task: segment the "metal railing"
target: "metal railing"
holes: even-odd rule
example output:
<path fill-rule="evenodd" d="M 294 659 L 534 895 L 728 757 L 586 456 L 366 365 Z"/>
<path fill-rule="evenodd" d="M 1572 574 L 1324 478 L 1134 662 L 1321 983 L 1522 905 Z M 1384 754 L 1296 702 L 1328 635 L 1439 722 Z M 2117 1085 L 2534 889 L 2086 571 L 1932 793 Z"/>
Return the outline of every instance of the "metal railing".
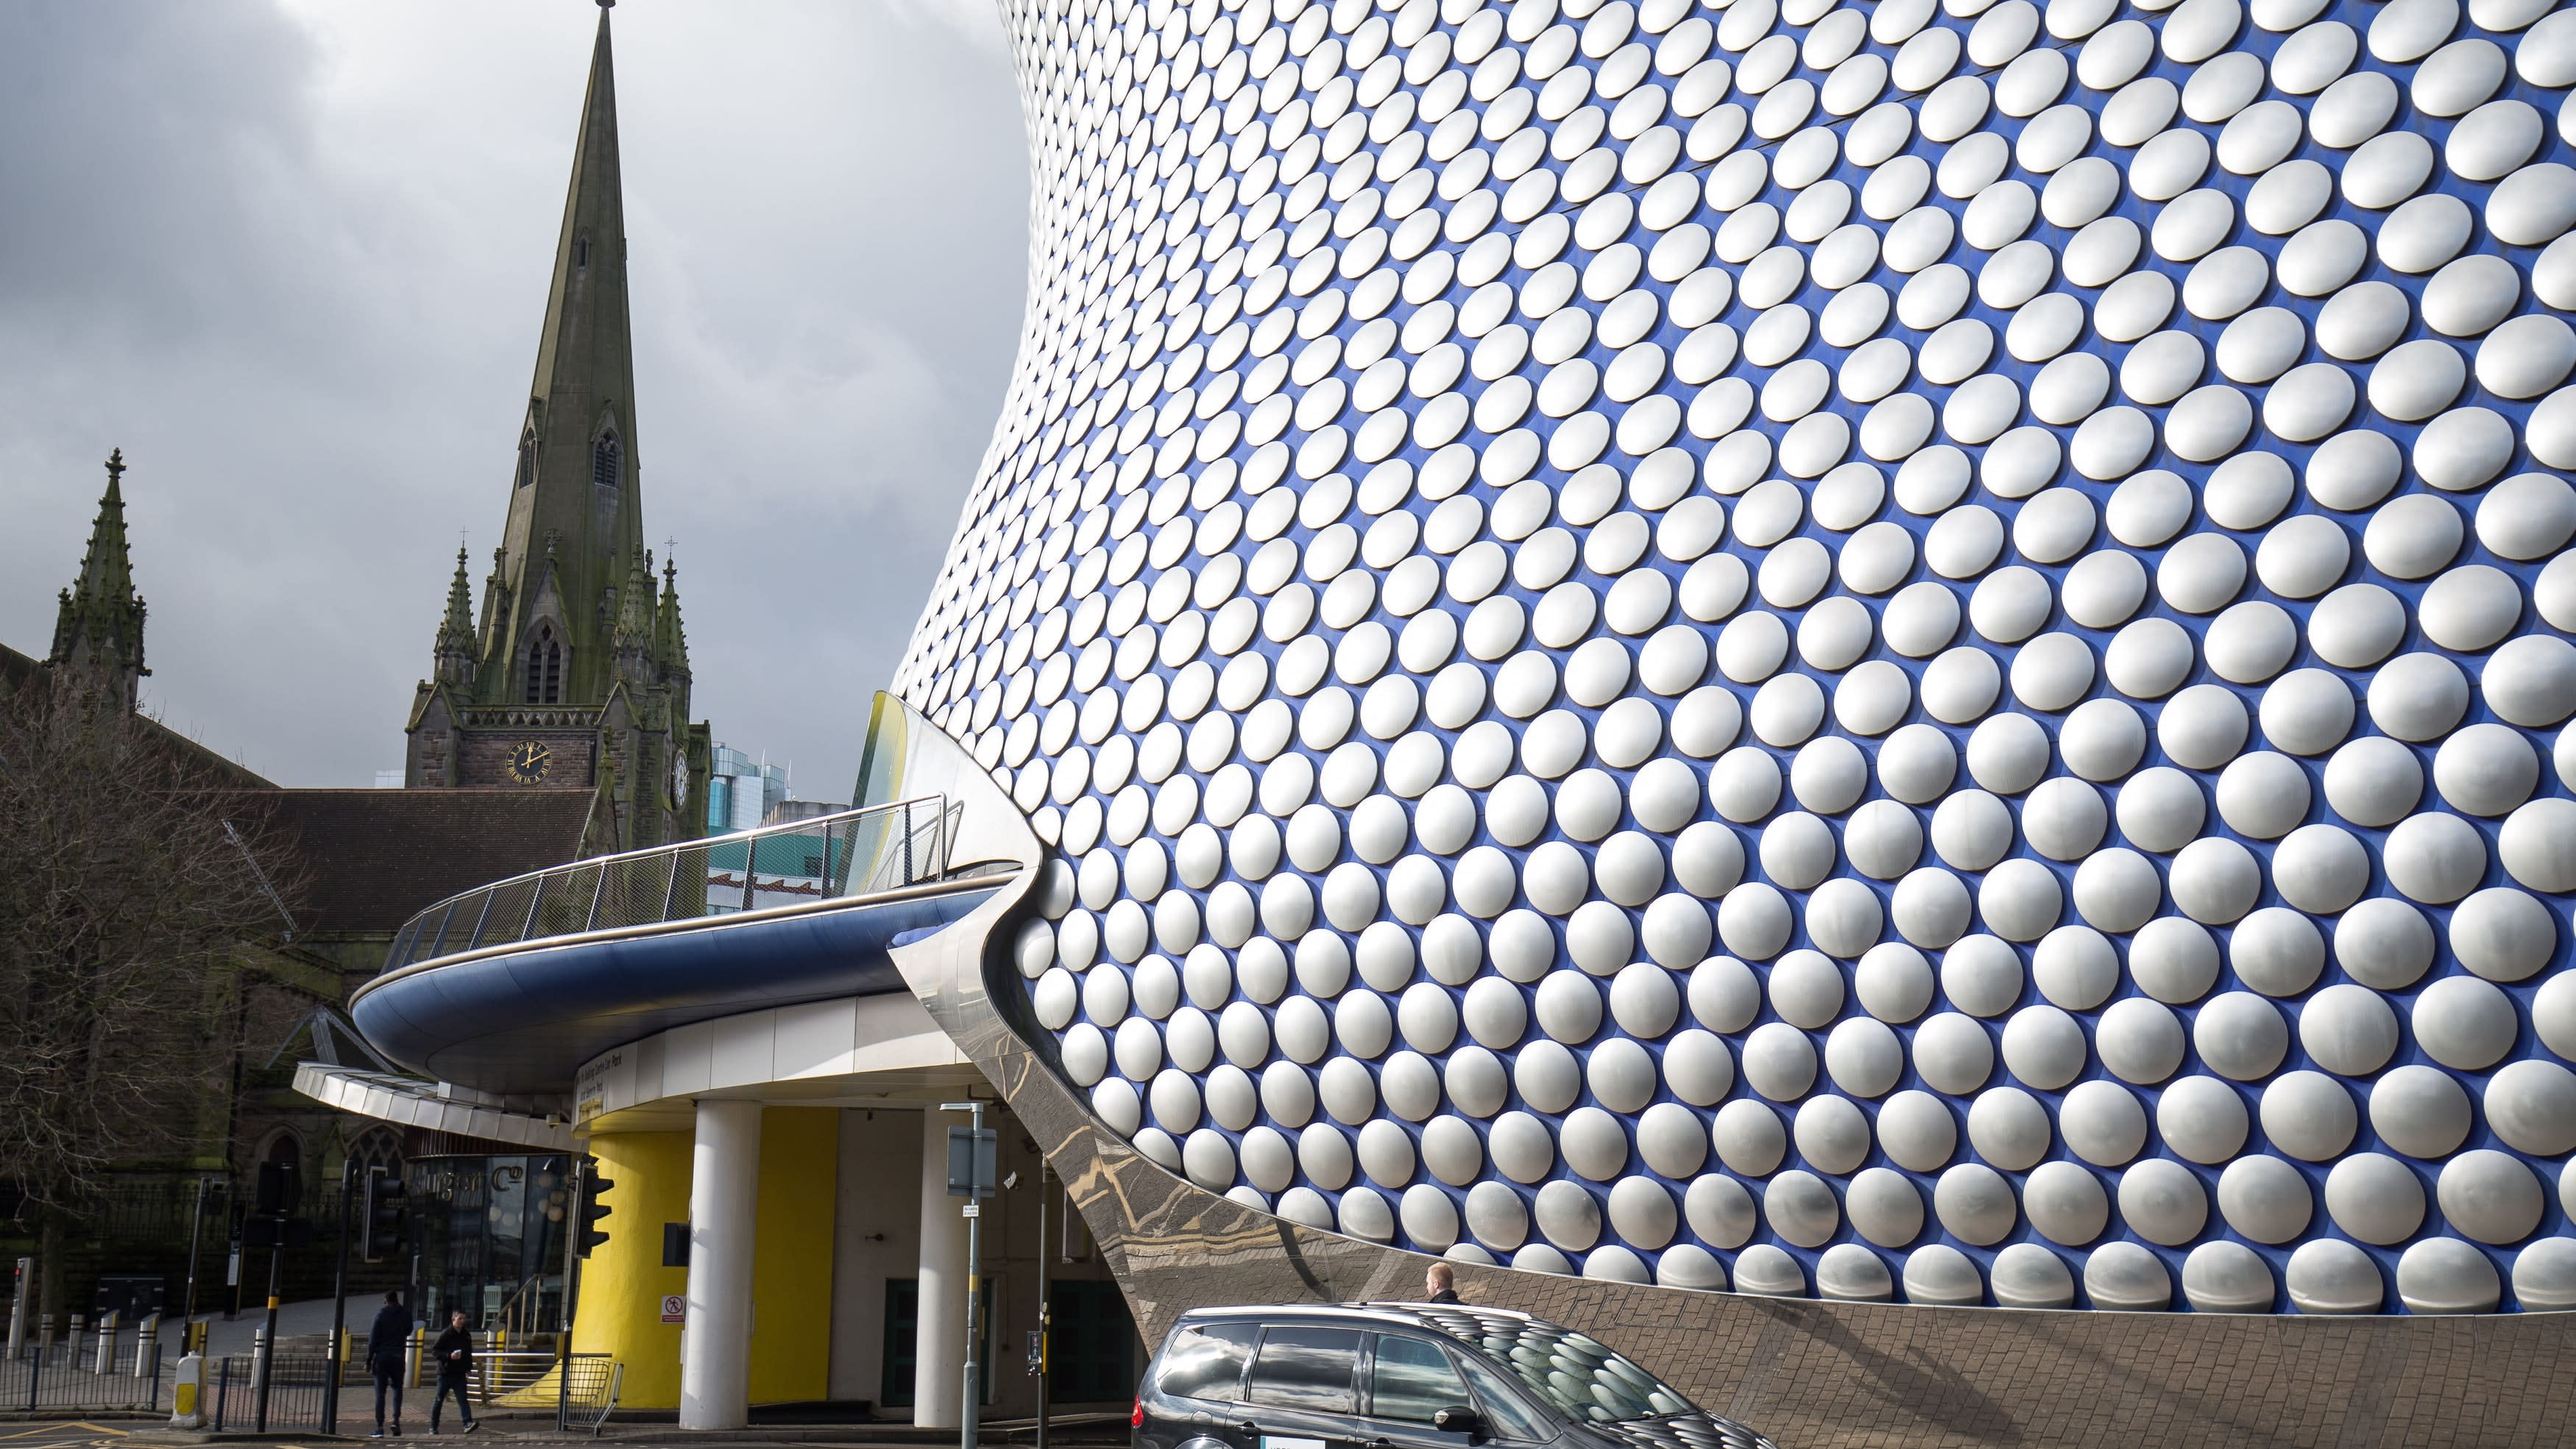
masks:
<path fill-rule="evenodd" d="M 216 1432 L 325 1432 L 326 1390 L 336 1379 L 346 1384 L 346 1366 L 325 1355 L 263 1355 L 254 1353 L 222 1356 L 211 1365 L 207 1376 L 213 1381 L 202 1390 L 212 1401 L 211 1428 Z M 265 1358 L 268 1396 L 264 1414 L 259 1399 L 259 1380 Z"/>
<path fill-rule="evenodd" d="M 264 1425 L 258 1415 L 260 1354 L 226 1355 L 208 1362 L 205 1393 L 212 1428 L 218 1432 L 338 1432 L 328 1390 L 338 1379 L 338 1425 L 364 1425 L 372 1416 L 373 1375 L 362 1360 L 336 1361 L 327 1354 L 284 1354 L 268 1360 L 269 1398 Z M 552 1414 L 559 1429 L 597 1432 L 614 1408 L 622 1383 L 622 1366 L 606 1354 L 479 1350 L 465 1385 L 476 1410 Z M 104 1391 L 86 1368 L 67 1364 L 42 1366 L 31 1351 L 26 1362 L 0 1365 L 0 1408 L 149 1408 L 170 1402 L 171 1367 L 162 1364 L 156 1377 L 112 1380 Z M 440 1383 L 437 1373 L 404 1376 L 403 1411 L 414 1421 L 425 1419 Z"/>
<path fill-rule="evenodd" d="M 552 1379 L 559 1366 L 558 1355 L 552 1349 L 540 1350 L 483 1350 L 475 1353 L 470 1389 L 478 1404 L 502 1403 L 528 1394 L 530 1390 L 544 1385 L 543 1401 L 550 1404 L 557 1398 Z"/>
<path fill-rule="evenodd" d="M 480 1331 L 487 1333 L 498 1331 L 515 1341 L 542 1329 L 543 1325 L 554 1317 L 548 1310 L 557 1306 L 545 1301 L 548 1294 L 560 1289 L 560 1277 L 547 1271 L 528 1276 L 498 1309 L 484 1313 Z"/>
<path fill-rule="evenodd" d="M 149 1411 L 168 1404 L 176 1358 L 159 1353 L 157 1345 L 113 1341 L 109 1355 L 102 1360 L 89 1338 L 77 1343 L 67 1340 L 49 1345 L 27 1344 L 17 1357 L 0 1359 L 0 1411 Z"/>
<path fill-rule="evenodd" d="M 942 878 L 962 808 L 935 794 L 723 836 L 572 862 L 468 890 L 430 906 L 403 925 L 386 960 L 386 972 L 438 957 L 550 937 L 747 912 L 896 889 Z"/>

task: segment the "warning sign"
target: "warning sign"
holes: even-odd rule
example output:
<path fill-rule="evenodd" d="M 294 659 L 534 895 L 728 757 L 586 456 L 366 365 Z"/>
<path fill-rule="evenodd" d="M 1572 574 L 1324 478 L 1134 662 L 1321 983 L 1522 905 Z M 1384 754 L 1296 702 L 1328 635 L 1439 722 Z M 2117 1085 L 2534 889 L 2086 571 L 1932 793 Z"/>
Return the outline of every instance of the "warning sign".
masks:
<path fill-rule="evenodd" d="M 663 1295 L 660 1300 L 661 1310 L 660 1322 L 667 1325 L 684 1324 L 686 1315 L 686 1300 L 684 1295 Z"/>

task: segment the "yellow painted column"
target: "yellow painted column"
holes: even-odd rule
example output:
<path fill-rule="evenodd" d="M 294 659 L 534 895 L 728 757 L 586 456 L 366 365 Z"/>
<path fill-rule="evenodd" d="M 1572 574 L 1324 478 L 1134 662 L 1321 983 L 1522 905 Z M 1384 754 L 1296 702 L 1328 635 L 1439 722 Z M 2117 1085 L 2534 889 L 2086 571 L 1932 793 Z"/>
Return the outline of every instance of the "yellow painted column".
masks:
<path fill-rule="evenodd" d="M 839 1109 L 770 1106 L 763 1114 L 754 1273 L 754 1306 L 749 1401 L 755 1404 L 818 1400 L 828 1397 L 838 1159 Z"/>
<path fill-rule="evenodd" d="M 680 1326 L 661 1322 L 662 1298 L 686 1291 L 686 1269 L 662 1267 L 662 1225 L 687 1219 L 692 1169 L 692 1135 L 684 1132 L 596 1133 L 589 1144 L 600 1174 L 615 1185 L 598 1199 L 613 1211 L 601 1225 L 610 1236 L 582 1266 L 574 1341 L 575 1352 L 611 1354 L 625 1368 L 620 1403 L 637 1409 L 673 1409 L 679 1402 Z"/>

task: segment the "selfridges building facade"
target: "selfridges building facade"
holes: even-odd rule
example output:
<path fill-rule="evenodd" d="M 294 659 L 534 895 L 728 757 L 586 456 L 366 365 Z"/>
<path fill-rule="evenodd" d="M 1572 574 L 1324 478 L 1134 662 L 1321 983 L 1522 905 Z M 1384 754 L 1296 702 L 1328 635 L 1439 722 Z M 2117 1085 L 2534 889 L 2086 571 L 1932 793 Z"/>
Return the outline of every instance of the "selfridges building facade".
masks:
<path fill-rule="evenodd" d="M 2564 971 L 2575 882 L 2576 535 L 2576 236 L 2576 19 L 2545 0 L 1959 1 L 1072 1 L 1007 7 L 1035 160 L 1030 308 L 1013 391 L 896 688 L 1008 788 L 1050 850 L 1039 913 L 1015 938 L 1026 1020 L 1098 1123 L 1191 1184 L 1308 1227 L 1428 1254 L 1684 1290 L 1956 1305 L 2388 1314 L 2576 1308 L 2563 1173 L 2576 1131 L 2576 983 Z"/>

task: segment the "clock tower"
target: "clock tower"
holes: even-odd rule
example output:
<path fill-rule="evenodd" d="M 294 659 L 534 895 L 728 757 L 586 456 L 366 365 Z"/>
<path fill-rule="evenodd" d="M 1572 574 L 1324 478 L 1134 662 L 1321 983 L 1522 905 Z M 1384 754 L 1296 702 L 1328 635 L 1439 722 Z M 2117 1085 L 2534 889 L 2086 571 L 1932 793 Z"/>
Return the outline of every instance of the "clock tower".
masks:
<path fill-rule="evenodd" d="M 691 676 L 672 560 L 662 559 L 657 593 L 653 555 L 645 550 L 609 15 L 603 4 L 532 383 L 511 458 L 508 508 L 477 616 L 462 548 L 433 651 L 433 675 L 419 685 L 407 727 L 407 788 L 584 789 L 597 794 L 593 821 L 624 850 L 703 835 L 709 728 L 689 721 Z"/>

